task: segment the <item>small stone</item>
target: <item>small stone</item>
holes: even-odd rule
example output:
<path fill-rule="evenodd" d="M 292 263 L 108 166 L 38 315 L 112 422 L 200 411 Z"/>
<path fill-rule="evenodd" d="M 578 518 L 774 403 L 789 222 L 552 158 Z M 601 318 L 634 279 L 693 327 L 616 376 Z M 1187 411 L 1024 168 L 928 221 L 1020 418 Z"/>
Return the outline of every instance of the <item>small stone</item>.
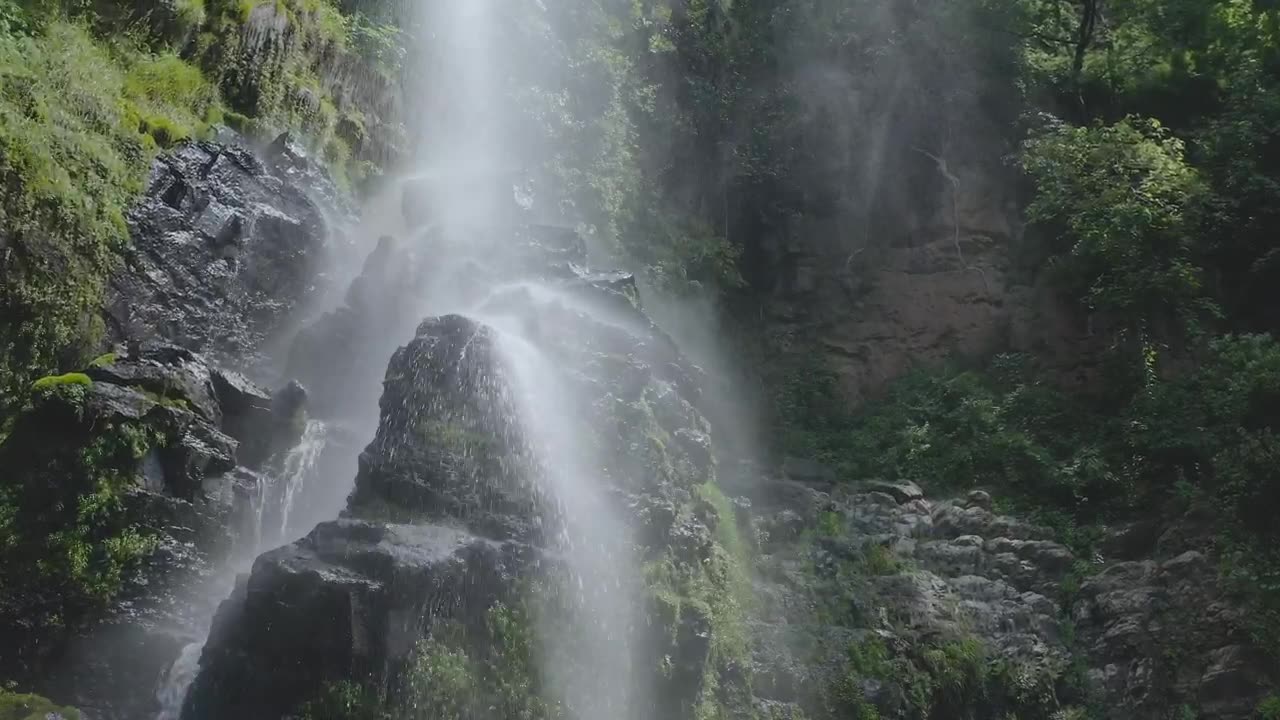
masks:
<path fill-rule="evenodd" d="M 992 499 L 990 494 L 983 490 L 973 490 L 968 494 L 967 503 L 967 507 L 979 507 L 985 509 L 991 509 L 992 503 Z"/>
<path fill-rule="evenodd" d="M 838 480 L 834 469 L 816 460 L 789 456 L 783 459 L 781 470 L 783 475 L 792 480 L 808 485 L 824 487 L 832 485 Z"/>
<path fill-rule="evenodd" d="M 882 481 L 874 481 L 868 484 L 869 490 L 885 493 L 893 497 L 898 504 L 909 503 L 923 498 L 924 494 L 920 487 L 913 482 L 907 481 L 892 482 Z"/>
<path fill-rule="evenodd" d="M 873 504 L 884 505 L 897 505 L 898 501 L 891 495 L 884 492 L 874 491 L 867 494 L 866 498 Z"/>

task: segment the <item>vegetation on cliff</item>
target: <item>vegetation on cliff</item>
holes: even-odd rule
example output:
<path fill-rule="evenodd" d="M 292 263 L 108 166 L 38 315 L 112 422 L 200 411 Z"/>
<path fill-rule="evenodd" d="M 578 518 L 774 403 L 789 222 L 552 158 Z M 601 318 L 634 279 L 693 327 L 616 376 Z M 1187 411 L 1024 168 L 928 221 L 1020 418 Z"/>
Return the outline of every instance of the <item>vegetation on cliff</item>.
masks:
<path fill-rule="evenodd" d="M 370 21 L 362 12 L 347 16 L 327 2 L 269 4 L 180 2 L 173 4 L 94 2 L 35 3 L 6 0 L 0 3 L 0 215 L 0 269 L 6 279 L 0 291 L 0 412 L 13 412 L 34 378 L 82 364 L 97 353 L 103 330 L 99 309 L 105 282 L 128 239 L 125 212 L 144 185 L 153 155 L 174 143 L 208 135 L 214 125 L 226 122 L 259 137 L 287 129 L 296 131 L 324 156 L 337 176 L 359 182 L 387 160 L 384 147 L 372 141 L 361 97 L 320 81 L 327 62 L 367 62 L 388 79 L 398 70 L 397 33 L 391 25 Z"/>

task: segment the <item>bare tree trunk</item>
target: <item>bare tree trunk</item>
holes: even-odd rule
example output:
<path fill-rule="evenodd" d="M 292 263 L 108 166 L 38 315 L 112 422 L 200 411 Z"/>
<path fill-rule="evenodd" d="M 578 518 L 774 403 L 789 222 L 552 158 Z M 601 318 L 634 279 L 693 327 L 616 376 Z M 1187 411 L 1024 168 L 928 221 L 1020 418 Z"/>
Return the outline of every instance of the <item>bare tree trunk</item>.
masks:
<path fill-rule="evenodd" d="M 1072 69 L 1072 79 L 1074 83 L 1078 83 L 1083 67 L 1088 49 L 1092 43 L 1101 9 L 1102 0 L 1082 0 L 1081 17 L 1077 32 Z"/>

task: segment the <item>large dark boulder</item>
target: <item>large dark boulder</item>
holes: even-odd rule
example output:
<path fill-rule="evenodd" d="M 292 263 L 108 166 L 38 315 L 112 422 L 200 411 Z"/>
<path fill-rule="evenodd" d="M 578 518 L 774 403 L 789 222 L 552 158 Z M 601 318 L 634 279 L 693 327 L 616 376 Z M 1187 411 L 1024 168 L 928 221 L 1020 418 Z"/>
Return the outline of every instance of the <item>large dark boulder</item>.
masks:
<path fill-rule="evenodd" d="M 474 532 L 495 539 L 540 540 L 544 510 L 539 504 L 541 497 L 526 474 L 533 460 L 525 455 L 526 442 L 520 428 L 513 393 L 495 355 L 493 329 L 458 315 L 424 321 L 413 341 L 394 354 L 389 366 L 381 404 L 382 418 L 375 441 L 362 454 L 351 507 L 356 514 L 371 506 L 388 505 L 426 521 L 461 521 Z"/>
<path fill-rule="evenodd" d="M 512 597 L 518 580 L 532 577 L 539 565 L 536 553 L 528 547 L 482 539 L 460 530 L 439 526 L 393 525 L 346 520 L 321 525 L 304 540 L 260 556 L 252 572 L 220 608 L 202 660 L 205 670 L 188 695 L 183 717 L 275 720 L 296 710 L 305 701 L 318 696 L 327 683 L 351 680 L 380 684 L 408 661 L 417 639 L 430 632 L 434 624 L 480 625 L 489 607 Z"/>
<path fill-rule="evenodd" d="M 144 195 L 128 214 L 132 242 L 121 267 L 110 280 L 106 303 L 109 334 L 116 340 L 162 339 L 240 366 L 252 365 L 268 340 L 279 334 L 316 293 L 316 278 L 331 237 L 324 213 L 310 198 L 306 189 L 275 162 L 265 163 L 249 151 L 236 146 L 201 142 L 184 145 L 156 160 Z"/>

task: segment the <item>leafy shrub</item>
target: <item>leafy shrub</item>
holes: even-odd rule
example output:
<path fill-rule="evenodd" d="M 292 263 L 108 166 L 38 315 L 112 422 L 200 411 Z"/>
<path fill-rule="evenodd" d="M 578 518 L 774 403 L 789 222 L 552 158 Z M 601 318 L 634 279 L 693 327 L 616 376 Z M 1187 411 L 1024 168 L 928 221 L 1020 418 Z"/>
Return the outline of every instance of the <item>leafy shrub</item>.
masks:
<path fill-rule="evenodd" d="M 1204 189 L 1197 173 L 1186 163 L 1184 144 L 1155 121 L 1130 118 L 1108 126 L 1074 127 L 1056 124 L 1027 140 L 1021 163 L 1036 184 L 1038 194 L 1027 210 L 1032 220 L 1061 227 L 1062 273 L 1067 285 L 1093 309 L 1114 314 L 1134 328 L 1170 317 L 1189 318 L 1200 293 L 1200 274 L 1191 257 L 1195 214 Z"/>
<path fill-rule="evenodd" d="M 1271 695 L 1260 702 L 1256 711 L 1257 717 L 1261 720 L 1280 720 L 1280 696 Z"/>
<path fill-rule="evenodd" d="M 0 720 L 80 720 L 81 715 L 77 709 L 59 707 L 47 699 L 39 696 L 27 694 L 20 694 L 0 689 Z"/>
<path fill-rule="evenodd" d="M 380 698 L 363 686 L 351 681 L 342 681 L 325 685 L 319 696 L 305 704 L 300 712 L 301 720 L 385 720 L 388 716 L 383 709 Z"/>
<path fill-rule="evenodd" d="M 0 35 L 23 34 L 29 30 L 30 24 L 30 18 L 24 9 L 14 0 L 0 0 Z"/>
<path fill-rule="evenodd" d="M 72 626 L 116 597 L 141 559 L 155 548 L 150 532 L 137 526 L 126 505 L 141 460 L 150 449 L 164 444 L 164 439 L 147 427 L 128 423 L 88 429 L 81 424 L 79 401 L 64 392 L 36 395 L 29 410 L 0 449 L 0 460 L 8 470 L 0 489 L 0 619 L 1 624 L 16 623 L 48 633 Z M 25 662 L 26 647 L 16 647 L 10 659 Z M 72 383 L 54 387 L 80 389 L 84 386 Z"/>

